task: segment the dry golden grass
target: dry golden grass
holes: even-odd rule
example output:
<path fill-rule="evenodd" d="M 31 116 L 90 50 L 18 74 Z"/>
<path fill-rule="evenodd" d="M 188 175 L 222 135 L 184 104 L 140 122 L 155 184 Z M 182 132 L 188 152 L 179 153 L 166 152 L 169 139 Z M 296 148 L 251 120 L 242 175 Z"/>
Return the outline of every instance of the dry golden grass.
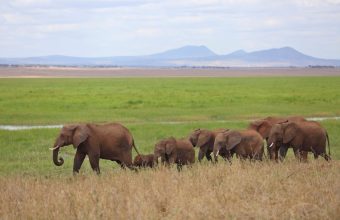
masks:
<path fill-rule="evenodd" d="M 190 168 L 185 168 L 180 174 L 174 167 L 170 169 L 162 167 L 153 170 L 147 169 L 137 173 L 127 170 L 116 169 L 109 173 L 104 173 L 100 176 L 85 174 L 74 177 L 57 176 L 52 177 L 14 176 L 0 177 L 0 219 L 159 219 L 163 218 L 168 219 L 340 219 L 340 164 L 337 160 L 329 163 L 322 160 L 312 161 L 308 163 L 298 163 L 293 161 L 277 164 L 268 162 L 254 163 L 235 161 L 232 166 L 222 163 L 215 165 L 208 164 L 196 165 Z"/>

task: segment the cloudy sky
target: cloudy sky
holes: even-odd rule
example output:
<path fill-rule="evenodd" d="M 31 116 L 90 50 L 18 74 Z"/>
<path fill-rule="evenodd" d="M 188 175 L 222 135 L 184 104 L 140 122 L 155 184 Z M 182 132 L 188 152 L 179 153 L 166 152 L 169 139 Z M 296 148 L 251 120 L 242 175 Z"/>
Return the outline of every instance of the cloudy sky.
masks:
<path fill-rule="evenodd" d="M 325 58 L 340 58 L 340 0 L 235 0 L 65 0 L 0 0 L 0 57 L 14 57 L 48 55 L 54 54 L 79 56 L 145 55 L 187 45 L 205 45 L 217 53 L 224 54 L 240 49 L 248 51 L 289 46 L 310 55 Z"/>

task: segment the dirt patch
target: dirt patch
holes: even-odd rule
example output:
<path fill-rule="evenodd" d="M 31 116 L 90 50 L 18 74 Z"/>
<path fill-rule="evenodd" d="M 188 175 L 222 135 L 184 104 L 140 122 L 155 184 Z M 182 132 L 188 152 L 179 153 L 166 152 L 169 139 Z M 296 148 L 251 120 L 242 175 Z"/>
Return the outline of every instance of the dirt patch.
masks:
<path fill-rule="evenodd" d="M 119 78 L 124 77 L 255 77 L 278 76 L 290 76 L 288 77 L 297 76 L 340 76 L 340 68 L 230 68 L 218 69 L 172 68 L 90 68 L 68 67 L 0 67 L 0 78 L 108 78 L 115 77 Z"/>

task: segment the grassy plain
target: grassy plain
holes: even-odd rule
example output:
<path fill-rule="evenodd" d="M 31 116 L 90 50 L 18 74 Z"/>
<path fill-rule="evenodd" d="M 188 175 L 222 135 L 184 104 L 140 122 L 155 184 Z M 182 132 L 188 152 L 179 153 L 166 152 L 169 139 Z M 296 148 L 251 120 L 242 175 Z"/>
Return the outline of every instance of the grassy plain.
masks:
<path fill-rule="evenodd" d="M 70 146 L 60 151 L 66 162 L 62 167 L 53 166 L 49 149 L 60 129 L 42 129 L 15 131 L 0 130 L 0 219 L 36 218 L 45 219 L 61 217 L 74 219 L 79 218 L 109 218 L 113 216 L 146 219 L 173 218 L 252 218 L 335 219 L 340 216 L 339 204 L 340 154 L 340 121 L 328 120 L 322 122 L 329 132 L 333 162 L 329 164 L 322 160 L 314 161 L 310 155 L 310 162 L 306 164 L 296 163 L 292 157 L 281 164 L 266 162 L 259 164 L 242 164 L 236 161 L 231 167 L 221 163 L 215 166 L 205 163 L 179 173 L 174 169 L 167 170 L 162 168 L 135 173 L 118 169 L 112 162 L 101 160 L 102 177 L 93 176 L 88 161 L 84 162 L 80 176 L 76 178 L 71 177 L 74 149 Z M 184 137 L 197 127 L 210 128 L 223 127 L 239 129 L 245 128 L 251 119 L 274 115 L 333 116 L 340 116 L 340 77 L 273 77 L 271 78 L 173 78 L 151 79 L 142 78 L 120 79 L 0 79 L 0 124 L 25 125 L 120 121 L 130 129 L 135 138 L 137 146 L 143 154 L 151 152 L 156 141 L 166 136 Z"/>
<path fill-rule="evenodd" d="M 111 121 L 134 122 L 183 121 L 230 120 L 240 120 L 271 115 L 278 115 L 297 114 L 307 116 L 329 116 L 340 115 L 340 77 L 301 77 L 287 78 L 274 77 L 270 78 L 161 78 L 150 79 L 146 78 L 112 79 L 0 79 L 0 124 L 53 124 L 86 121 L 102 122 Z"/>

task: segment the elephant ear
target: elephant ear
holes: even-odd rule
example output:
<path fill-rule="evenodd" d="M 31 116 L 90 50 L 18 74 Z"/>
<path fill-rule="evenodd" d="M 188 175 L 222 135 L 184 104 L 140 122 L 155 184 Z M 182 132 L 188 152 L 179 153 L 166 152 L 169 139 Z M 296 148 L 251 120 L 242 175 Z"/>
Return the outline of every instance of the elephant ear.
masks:
<path fill-rule="evenodd" d="M 272 126 L 268 121 L 263 121 L 260 126 L 259 126 L 257 130 L 258 132 L 259 133 L 260 133 L 263 138 L 267 138 L 269 136 L 270 130 Z"/>
<path fill-rule="evenodd" d="M 168 138 L 165 144 L 165 153 L 168 155 L 172 154 L 172 151 L 173 153 L 176 147 L 176 139 L 174 137 L 170 137 L 169 140 Z"/>
<path fill-rule="evenodd" d="M 270 125 L 267 120 L 259 120 L 251 122 L 248 128 L 249 129 L 253 129 L 260 133 L 263 138 L 267 137 L 269 135 L 269 131 L 267 131 L 271 129 L 267 128 L 271 126 Z"/>
<path fill-rule="evenodd" d="M 240 132 L 236 131 L 232 131 L 227 133 L 227 140 L 226 149 L 229 150 L 233 149 L 233 148 L 241 142 L 242 138 L 242 136 Z"/>
<path fill-rule="evenodd" d="M 197 145 L 195 145 L 199 148 L 203 146 L 209 142 L 209 141 L 212 137 L 212 133 L 208 131 L 201 131 L 201 132 L 198 137 Z"/>
<path fill-rule="evenodd" d="M 89 130 L 86 125 L 78 125 L 75 129 L 73 136 L 73 144 L 76 149 L 81 143 L 83 143 L 89 136 Z"/>
<path fill-rule="evenodd" d="M 291 141 L 295 138 L 297 131 L 297 125 L 294 123 L 285 123 L 287 124 L 282 124 L 283 132 L 283 143 L 285 144 Z"/>

